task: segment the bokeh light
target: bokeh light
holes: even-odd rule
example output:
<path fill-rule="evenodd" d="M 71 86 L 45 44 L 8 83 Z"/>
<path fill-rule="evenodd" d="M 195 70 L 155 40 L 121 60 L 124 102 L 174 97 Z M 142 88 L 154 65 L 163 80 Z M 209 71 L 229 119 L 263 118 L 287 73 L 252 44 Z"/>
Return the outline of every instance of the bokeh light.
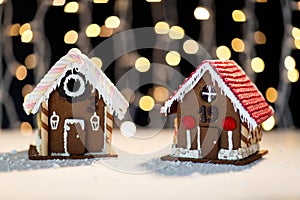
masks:
<path fill-rule="evenodd" d="M 110 37 L 113 33 L 113 29 L 111 28 L 109 28 L 104 25 L 102 27 L 101 25 L 100 37 Z"/>
<path fill-rule="evenodd" d="M 21 41 L 24 43 L 30 43 L 32 41 L 33 37 L 33 32 L 31 30 L 27 30 L 23 32 L 21 37 Z"/>
<path fill-rule="evenodd" d="M 125 121 L 121 123 L 120 127 L 120 131 L 123 136 L 128 137 L 133 137 L 136 133 L 136 126 L 133 122 L 129 121 Z"/>
<path fill-rule="evenodd" d="M 254 72 L 258 73 L 263 72 L 264 68 L 265 68 L 265 64 L 263 60 L 261 58 L 257 57 L 256 57 L 252 59 L 251 62 L 251 67 Z"/>
<path fill-rule="evenodd" d="M 292 30 L 292 35 L 294 39 L 300 40 L 300 29 L 296 27 L 293 27 Z"/>
<path fill-rule="evenodd" d="M 149 70 L 151 65 L 149 60 L 147 58 L 143 57 L 139 57 L 135 62 L 135 67 L 137 71 L 142 72 L 147 72 Z"/>
<path fill-rule="evenodd" d="M 18 36 L 19 34 L 20 25 L 21 24 L 17 23 L 15 24 L 14 24 L 10 26 L 8 35 L 13 36 Z"/>
<path fill-rule="evenodd" d="M 22 35 L 25 31 L 30 30 L 31 30 L 31 25 L 28 23 L 26 23 L 22 25 L 19 29 L 19 34 Z"/>
<path fill-rule="evenodd" d="M 23 65 L 19 65 L 21 66 L 17 67 L 15 76 L 16 76 L 17 79 L 21 81 L 25 79 L 27 75 L 27 70 L 25 66 Z"/>
<path fill-rule="evenodd" d="M 20 126 L 20 130 L 21 134 L 27 136 L 31 136 L 33 132 L 33 130 L 31 124 L 27 122 L 22 122 Z"/>
<path fill-rule="evenodd" d="M 65 4 L 65 0 L 53 0 L 52 5 L 55 6 L 63 6 Z"/>
<path fill-rule="evenodd" d="M 37 63 L 37 56 L 35 54 L 32 54 L 28 55 L 25 59 L 25 65 L 28 69 L 32 69 L 36 67 Z"/>
<path fill-rule="evenodd" d="M 109 0 L 93 0 L 93 3 L 108 3 Z"/>
<path fill-rule="evenodd" d="M 183 51 L 184 49 L 185 53 L 190 54 L 195 54 L 197 53 L 199 49 L 199 45 L 198 44 L 195 40 L 189 39 L 190 40 L 186 40 L 183 45 Z"/>
<path fill-rule="evenodd" d="M 139 101 L 139 106 L 142 110 L 147 111 L 151 111 L 155 105 L 154 99 L 150 96 L 146 95 L 146 96 L 141 97 Z"/>
<path fill-rule="evenodd" d="M 296 67 L 296 63 L 295 59 L 291 56 L 287 56 L 284 61 L 284 65 L 287 70 L 292 70 Z"/>
<path fill-rule="evenodd" d="M 267 3 L 267 0 L 256 0 L 257 3 Z"/>
<path fill-rule="evenodd" d="M 0 0 L 0 6 L 4 1 L 5 0 Z"/>
<path fill-rule="evenodd" d="M 197 7 L 194 11 L 194 15 L 197 20 L 208 20 L 210 18 L 210 14 L 208 10 L 206 8 L 202 7 Z"/>
<path fill-rule="evenodd" d="M 267 119 L 267 120 L 262 123 L 262 127 L 265 131 L 269 131 L 273 129 L 276 123 L 274 116 L 271 116 L 271 117 Z"/>
<path fill-rule="evenodd" d="M 230 49 L 226 46 L 219 46 L 216 50 L 216 55 L 219 59 L 223 60 L 230 59 L 231 55 L 231 53 Z"/>
<path fill-rule="evenodd" d="M 254 34 L 254 37 L 256 44 L 266 44 L 266 37 L 264 33 L 260 31 L 256 31 Z"/>
<path fill-rule="evenodd" d="M 169 31 L 169 37 L 172 39 L 182 39 L 184 37 L 185 33 L 184 29 L 182 27 L 178 26 L 172 26 Z"/>
<path fill-rule="evenodd" d="M 64 12 L 69 13 L 75 13 L 79 10 L 79 6 L 78 2 L 73 1 L 68 3 L 67 3 L 64 8 Z"/>
<path fill-rule="evenodd" d="M 167 100 L 169 97 L 169 93 L 168 89 L 162 86 L 158 86 L 154 88 L 153 92 L 153 96 L 155 100 L 155 101 L 159 102 L 163 102 Z"/>
<path fill-rule="evenodd" d="M 299 79 L 299 73 L 297 69 L 292 69 L 294 70 L 288 70 L 287 75 L 289 81 L 293 83 L 297 82 Z"/>
<path fill-rule="evenodd" d="M 99 36 L 101 30 L 99 25 L 97 24 L 89 24 L 91 25 L 87 26 L 85 33 L 86 33 L 87 37 L 95 37 Z"/>
<path fill-rule="evenodd" d="M 275 103 L 278 97 L 278 93 L 276 89 L 272 87 L 269 87 L 266 91 L 265 95 L 267 100 L 271 103 Z"/>
<path fill-rule="evenodd" d="M 133 103 L 135 99 L 135 94 L 133 90 L 129 88 L 126 88 L 121 91 L 122 94 L 129 103 Z"/>
<path fill-rule="evenodd" d="M 24 97 L 28 94 L 33 91 L 33 86 L 29 84 L 27 84 L 23 86 L 22 91 L 22 96 Z"/>
<path fill-rule="evenodd" d="M 231 43 L 232 49 L 236 52 L 244 52 L 245 48 L 245 45 L 243 40 L 238 38 L 234 38 Z"/>
<path fill-rule="evenodd" d="M 294 42 L 295 48 L 300 49 L 300 40 L 294 40 Z"/>
<path fill-rule="evenodd" d="M 234 10 L 232 13 L 232 17 L 235 22 L 245 22 L 246 20 L 246 16 L 244 12 L 240 10 Z"/>
<path fill-rule="evenodd" d="M 78 33 L 76 31 L 72 30 L 71 30 L 67 32 L 64 37 L 64 42 L 67 44 L 75 44 L 77 42 L 78 38 Z"/>
<path fill-rule="evenodd" d="M 150 2 L 154 3 L 157 2 L 161 2 L 161 0 L 146 0 L 146 1 L 152 3 Z"/>
<path fill-rule="evenodd" d="M 97 66 L 100 68 L 102 68 L 102 64 L 103 64 L 101 59 L 97 57 L 92 57 L 91 60 L 95 65 L 96 63 L 96 67 Z"/>
<path fill-rule="evenodd" d="M 168 23 L 163 21 L 160 21 L 156 23 L 154 27 L 155 32 L 158 34 L 168 34 L 169 32 L 169 28 L 170 28 Z"/>
<path fill-rule="evenodd" d="M 105 21 L 105 26 L 108 28 L 118 28 L 120 25 L 120 21 L 119 17 L 115 16 L 112 16 L 108 17 Z"/>
<path fill-rule="evenodd" d="M 181 59 L 181 58 L 180 54 L 176 51 L 171 51 L 167 53 L 165 59 L 168 65 L 169 64 L 171 66 L 176 66 L 180 63 Z"/>

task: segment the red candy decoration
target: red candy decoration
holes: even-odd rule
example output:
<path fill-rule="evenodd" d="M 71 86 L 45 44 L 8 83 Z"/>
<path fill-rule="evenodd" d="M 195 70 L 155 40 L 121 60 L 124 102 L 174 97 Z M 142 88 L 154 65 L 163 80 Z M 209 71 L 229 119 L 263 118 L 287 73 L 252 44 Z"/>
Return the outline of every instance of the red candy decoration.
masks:
<path fill-rule="evenodd" d="M 228 131 L 232 131 L 236 128 L 236 124 L 235 120 L 231 117 L 226 117 L 223 121 L 223 129 L 227 130 Z"/>
<path fill-rule="evenodd" d="M 187 129 L 190 130 L 194 128 L 196 123 L 195 119 L 191 116 L 189 114 L 188 116 L 184 116 L 182 119 L 183 126 Z"/>

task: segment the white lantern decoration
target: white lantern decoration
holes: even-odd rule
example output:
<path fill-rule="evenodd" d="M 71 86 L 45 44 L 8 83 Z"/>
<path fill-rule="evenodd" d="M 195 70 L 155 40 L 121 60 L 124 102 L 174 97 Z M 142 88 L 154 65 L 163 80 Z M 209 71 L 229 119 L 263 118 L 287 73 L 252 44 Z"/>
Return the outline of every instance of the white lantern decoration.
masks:
<path fill-rule="evenodd" d="M 99 130 L 100 122 L 100 118 L 96 113 L 95 111 L 93 115 L 90 119 L 91 126 L 93 131 L 98 131 Z"/>
<path fill-rule="evenodd" d="M 51 117 L 50 116 L 50 121 L 51 129 L 53 130 L 57 130 L 57 129 L 59 122 L 59 117 L 54 110 L 53 113 Z"/>

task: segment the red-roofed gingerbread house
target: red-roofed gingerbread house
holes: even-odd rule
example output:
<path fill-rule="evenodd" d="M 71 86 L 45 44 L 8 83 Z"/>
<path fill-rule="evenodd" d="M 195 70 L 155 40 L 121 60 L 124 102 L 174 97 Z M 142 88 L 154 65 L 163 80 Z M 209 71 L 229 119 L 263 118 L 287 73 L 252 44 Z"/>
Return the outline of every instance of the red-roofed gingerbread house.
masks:
<path fill-rule="evenodd" d="M 168 114 L 177 113 L 177 117 L 174 121 L 174 132 L 173 145 L 170 157 L 192 160 L 207 161 L 211 160 L 220 161 L 231 161 L 242 160 L 258 153 L 259 149 L 259 143 L 262 137 L 262 123 L 273 115 L 273 110 L 265 100 L 263 96 L 238 64 L 230 60 L 223 61 L 217 60 L 208 60 L 202 62 L 192 74 L 183 83 L 165 103 L 161 109 L 161 113 L 166 115 Z"/>

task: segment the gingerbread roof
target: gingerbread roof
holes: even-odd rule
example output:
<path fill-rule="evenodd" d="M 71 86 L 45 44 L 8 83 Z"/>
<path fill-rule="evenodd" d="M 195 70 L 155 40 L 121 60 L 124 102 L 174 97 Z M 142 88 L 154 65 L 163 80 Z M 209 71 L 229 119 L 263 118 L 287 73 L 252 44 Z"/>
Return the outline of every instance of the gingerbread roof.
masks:
<path fill-rule="evenodd" d="M 119 91 L 110 80 L 103 72 L 100 68 L 95 65 L 87 56 L 81 53 L 79 49 L 74 48 L 69 51 L 67 55 L 63 56 L 60 60 L 55 63 L 44 77 L 40 81 L 31 93 L 27 95 L 24 101 L 23 105 L 24 109 L 27 114 L 35 114 L 38 110 L 42 102 L 48 100 L 50 95 L 61 83 L 62 78 L 66 75 L 67 71 L 74 70 L 81 73 L 85 76 L 87 81 L 92 85 L 93 89 L 97 90 L 99 94 L 99 99 L 102 95 L 104 101 L 111 109 L 119 119 L 123 118 L 129 105 L 128 103 Z"/>
<path fill-rule="evenodd" d="M 187 93 L 192 90 L 202 77 L 205 72 L 209 72 L 211 76 L 213 83 L 217 83 L 221 90 L 231 101 L 236 111 L 239 111 L 240 117 L 243 122 L 247 122 L 250 129 L 252 130 L 256 128 L 256 126 L 260 124 L 266 120 L 274 114 L 273 110 L 268 104 L 261 93 L 238 64 L 231 60 L 222 61 L 218 60 L 207 60 L 202 62 L 190 76 L 190 77 L 185 79 L 185 80 L 174 93 L 165 103 L 160 112 L 163 114 L 167 114 L 170 110 L 173 103 L 177 101 L 182 100 Z"/>

